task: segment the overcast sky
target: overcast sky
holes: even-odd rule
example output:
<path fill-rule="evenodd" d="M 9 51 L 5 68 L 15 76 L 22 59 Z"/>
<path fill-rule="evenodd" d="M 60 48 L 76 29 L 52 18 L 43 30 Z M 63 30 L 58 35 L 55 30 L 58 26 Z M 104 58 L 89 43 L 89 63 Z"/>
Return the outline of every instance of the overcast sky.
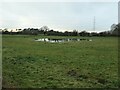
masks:
<path fill-rule="evenodd" d="M 51 29 L 63 31 L 67 31 L 66 30 L 70 31 L 75 29 L 79 31 L 85 30 L 88 31 L 93 31 L 93 20 L 95 15 L 96 21 L 96 30 L 94 31 L 102 31 L 109 30 L 111 25 L 115 23 L 118 23 L 118 3 L 116 2 L 73 2 L 31 2 L 3 2 L 1 6 L 0 11 L 2 14 L 0 18 L 0 22 L 1 28 L 29 28 L 27 27 L 34 28 L 39 28 L 46 25 L 47 26 Z"/>

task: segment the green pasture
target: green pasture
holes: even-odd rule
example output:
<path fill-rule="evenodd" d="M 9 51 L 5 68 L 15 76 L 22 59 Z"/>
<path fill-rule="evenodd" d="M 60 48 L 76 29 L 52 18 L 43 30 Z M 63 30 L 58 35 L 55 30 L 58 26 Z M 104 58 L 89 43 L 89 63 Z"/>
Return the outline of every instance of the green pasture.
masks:
<path fill-rule="evenodd" d="M 3 84 L 3 88 L 56 88 L 114 88 L 118 87 L 118 41 L 117 37 L 73 37 L 51 36 L 47 36 L 19 35 L 3 35 L 2 38 L 2 66 Z M 41 42 L 34 41 L 34 39 L 41 38 L 46 38 L 44 37 L 55 38 L 85 38 L 92 39 L 92 41 L 78 41 L 57 43 Z"/>

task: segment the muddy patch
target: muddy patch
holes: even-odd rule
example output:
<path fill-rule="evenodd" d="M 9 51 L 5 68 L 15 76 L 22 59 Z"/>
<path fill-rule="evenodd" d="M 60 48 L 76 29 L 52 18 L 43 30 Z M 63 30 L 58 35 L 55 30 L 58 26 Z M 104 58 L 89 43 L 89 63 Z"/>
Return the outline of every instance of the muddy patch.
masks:
<path fill-rule="evenodd" d="M 84 74 L 80 74 L 77 70 L 71 70 L 67 72 L 67 75 L 73 77 L 78 81 L 81 80 L 79 81 L 83 80 L 88 79 L 88 76 Z"/>
<path fill-rule="evenodd" d="M 102 78 L 97 78 L 97 82 L 101 84 L 104 84 L 108 81 Z"/>
<path fill-rule="evenodd" d="M 77 72 L 75 70 L 71 70 L 67 72 L 68 76 L 77 76 Z"/>

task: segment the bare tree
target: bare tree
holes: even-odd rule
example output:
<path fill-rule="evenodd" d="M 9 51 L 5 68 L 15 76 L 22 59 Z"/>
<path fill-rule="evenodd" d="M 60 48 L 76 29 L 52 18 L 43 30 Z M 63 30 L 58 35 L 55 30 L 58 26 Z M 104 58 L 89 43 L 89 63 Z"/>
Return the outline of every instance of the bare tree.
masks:
<path fill-rule="evenodd" d="M 48 30 L 49 32 L 49 28 L 46 26 L 44 26 L 39 29 L 44 31 L 44 36 L 47 32 Z"/>

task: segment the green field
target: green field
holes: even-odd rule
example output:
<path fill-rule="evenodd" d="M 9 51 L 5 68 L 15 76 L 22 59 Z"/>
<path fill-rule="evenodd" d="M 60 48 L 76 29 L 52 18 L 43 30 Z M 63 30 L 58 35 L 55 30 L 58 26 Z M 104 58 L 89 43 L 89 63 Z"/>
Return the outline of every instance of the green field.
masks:
<path fill-rule="evenodd" d="M 91 42 L 87 41 L 71 42 L 55 43 L 43 42 L 37 42 L 33 40 L 36 38 L 48 37 L 53 38 L 70 38 L 68 37 L 48 36 L 38 36 L 12 35 L 3 35 L 2 40 L 2 64 L 3 68 L 2 72 L 3 78 L 3 87 L 6 88 L 14 87 L 17 88 L 88 88 L 86 87 L 93 88 L 113 88 L 118 87 L 118 41 L 117 37 L 76 37 L 75 38 L 88 38 L 92 39 L 92 41 Z M 74 38 L 74 37 L 69 37 L 72 38 Z"/>

